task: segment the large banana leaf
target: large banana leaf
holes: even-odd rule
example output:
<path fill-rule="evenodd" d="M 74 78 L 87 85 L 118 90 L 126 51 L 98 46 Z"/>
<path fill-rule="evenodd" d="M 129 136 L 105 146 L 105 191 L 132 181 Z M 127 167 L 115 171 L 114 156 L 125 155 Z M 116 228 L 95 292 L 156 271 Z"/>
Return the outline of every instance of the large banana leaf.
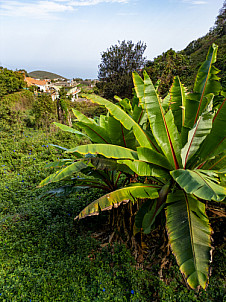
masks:
<path fill-rule="evenodd" d="M 144 96 L 144 82 L 142 78 L 141 78 L 137 72 L 133 72 L 132 76 L 133 76 L 134 87 L 138 98 L 139 98 L 139 101 L 142 108 L 145 109 Z"/>
<path fill-rule="evenodd" d="M 57 182 L 68 177 L 72 176 L 74 173 L 79 172 L 87 167 L 87 165 L 81 161 L 77 161 L 66 167 L 48 176 L 48 177 L 41 181 L 41 182 L 39 185 L 39 187 L 41 187 L 48 184 L 53 182 Z"/>
<path fill-rule="evenodd" d="M 145 147 L 156 148 L 148 138 L 140 126 L 122 109 L 118 106 L 107 100 L 96 95 L 83 95 L 88 99 L 89 99 L 94 102 L 105 106 L 108 110 L 114 117 L 116 119 L 120 121 L 125 128 L 129 130 L 133 129 L 135 137 L 141 146 L 147 146 Z"/>
<path fill-rule="evenodd" d="M 204 200 L 212 201 L 224 201 L 226 193 L 226 188 L 219 185 L 218 175 L 208 170 L 196 170 L 192 171 L 190 170 L 179 169 L 170 172 L 170 173 L 174 179 L 185 192 L 189 194 L 194 194 L 195 196 Z"/>
<path fill-rule="evenodd" d="M 96 143 L 111 143 L 111 141 L 106 130 L 102 127 L 98 125 L 95 122 L 94 124 L 82 122 L 80 122 L 80 121 L 75 124 L 83 128 L 91 140 L 92 141 Z"/>
<path fill-rule="evenodd" d="M 172 112 L 174 116 L 175 125 L 176 125 L 179 132 L 181 132 L 181 129 L 183 125 L 184 127 L 185 113 L 185 97 L 186 99 L 185 93 L 185 89 L 183 85 L 182 85 L 178 76 L 174 78 L 174 81 L 171 87 L 170 92 L 170 106 L 172 110 Z"/>
<path fill-rule="evenodd" d="M 140 176 L 147 176 L 160 177 L 167 178 L 169 177 L 169 173 L 165 170 L 156 165 L 150 164 L 140 160 L 119 160 L 116 162 L 127 165 L 133 172 Z"/>
<path fill-rule="evenodd" d="M 153 185 L 141 184 L 137 184 L 135 185 L 130 187 L 126 187 L 115 191 L 103 196 L 90 204 L 84 209 L 80 212 L 80 214 L 74 219 L 79 219 L 84 218 L 88 216 L 97 215 L 99 214 L 99 210 L 103 211 L 112 209 L 114 207 L 118 207 L 124 200 L 124 202 L 128 202 L 129 200 L 133 201 L 137 198 L 148 198 L 153 199 L 159 197 L 158 192 L 156 188 L 157 187 Z"/>
<path fill-rule="evenodd" d="M 52 124 L 54 124 L 62 130 L 68 132 L 79 135 L 79 136 L 83 136 L 87 137 L 87 135 L 70 127 L 66 125 L 55 122 Z"/>
<path fill-rule="evenodd" d="M 212 126 L 213 114 L 206 112 L 201 115 L 192 130 L 189 131 L 187 144 L 183 147 L 181 151 L 182 162 L 184 169 L 186 166 L 186 164 L 193 156 L 198 150 L 201 144 L 210 132 L 212 128 Z"/>
<path fill-rule="evenodd" d="M 220 92 L 221 86 L 217 79 L 219 79 L 216 75 L 217 71 L 213 64 L 216 60 L 217 48 L 218 48 L 214 43 L 209 49 L 205 62 L 201 66 L 198 72 L 193 90 L 194 92 L 187 95 L 185 105 L 185 121 L 184 123 L 185 129 L 191 129 L 194 125 L 203 111 L 206 107 L 209 101 L 208 94 L 212 93 L 216 95 Z"/>
<path fill-rule="evenodd" d="M 171 165 L 165 156 L 161 154 L 156 152 L 153 150 L 149 148 L 142 147 L 138 147 L 137 150 L 138 155 L 139 159 L 140 160 L 157 165 L 166 169 L 171 170 L 172 170 L 172 166 Z"/>
<path fill-rule="evenodd" d="M 204 99 L 203 98 L 210 93 L 214 93 L 216 95 L 220 92 L 221 88 L 221 86 L 219 82 L 218 83 L 219 78 L 215 75 L 220 72 L 219 71 L 218 69 L 213 66 L 213 65 L 216 61 L 218 46 L 214 44 L 210 47 L 205 61 L 201 66 L 198 71 L 194 86 L 194 92 L 197 93 L 197 99 L 199 102 L 199 106 L 196 114 L 195 121 L 196 122 L 206 106 L 207 105 L 203 104 Z"/>
<path fill-rule="evenodd" d="M 170 104 L 170 95 L 168 92 L 168 95 L 163 99 L 161 103 L 162 107 L 166 113 L 168 111 Z"/>
<path fill-rule="evenodd" d="M 70 153 L 72 153 L 77 152 L 81 154 L 98 154 L 103 155 L 103 156 L 108 158 L 123 159 L 130 159 L 135 160 L 133 159 L 138 159 L 137 152 L 133 150 L 119 146 L 115 145 L 105 144 L 88 144 L 86 145 L 81 145 L 71 149 L 69 149 L 65 152 Z"/>
<path fill-rule="evenodd" d="M 212 129 L 210 133 L 202 144 L 198 153 L 199 159 L 200 157 L 199 162 L 205 161 L 205 160 L 222 152 L 226 149 L 226 99 L 225 99 L 218 110 L 213 120 L 212 127 Z"/>
<path fill-rule="evenodd" d="M 75 116 L 76 118 L 77 116 L 78 121 L 94 125 L 94 124 L 98 125 L 97 124 L 93 119 L 87 117 L 79 111 L 73 108 L 72 107 L 72 111 Z"/>
<path fill-rule="evenodd" d="M 109 171 L 120 171 L 126 174 L 128 174 L 133 175 L 134 173 L 126 164 L 120 163 L 120 161 L 118 162 L 115 160 L 103 158 L 97 157 L 93 157 L 95 158 L 91 158 L 91 162 L 94 167 L 98 170 L 105 170 L 105 169 Z"/>
<path fill-rule="evenodd" d="M 166 224 L 170 243 L 173 252 L 176 258 L 181 271 L 185 276 L 190 287 L 194 289 L 202 287 L 205 288 L 208 280 L 209 264 L 211 259 L 210 254 L 211 247 L 210 240 L 211 229 L 205 211 L 205 204 L 196 199 L 194 196 L 187 194 L 181 190 L 177 190 L 177 191 L 168 195 L 166 213 Z"/>
<path fill-rule="evenodd" d="M 132 149 L 136 149 L 136 145 L 138 144 L 132 130 L 128 130 L 117 120 L 114 117 L 110 116 L 108 118 L 108 122 L 106 126 L 107 132 L 111 141 L 111 142 L 113 145 L 117 145 L 125 147 Z"/>
<path fill-rule="evenodd" d="M 176 127 L 174 123 L 173 115 L 171 110 L 168 111 L 166 115 L 162 107 L 161 102 L 149 77 L 145 71 L 144 73 L 144 81 L 145 93 L 144 97 L 145 105 L 148 116 L 150 123 L 152 132 L 159 146 L 161 147 L 162 151 L 172 166 L 173 166 L 177 169 L 182 166 L 180 154 L 180 139 L 179 134 Z"/>
<path fill-rule="evenodd" d="M 202 165 L 202 169 L 207 170 L 218 170 L 218 171 L 226 167 L 226 148 L 225 151 L 212 158 L 211 158 Z"/>

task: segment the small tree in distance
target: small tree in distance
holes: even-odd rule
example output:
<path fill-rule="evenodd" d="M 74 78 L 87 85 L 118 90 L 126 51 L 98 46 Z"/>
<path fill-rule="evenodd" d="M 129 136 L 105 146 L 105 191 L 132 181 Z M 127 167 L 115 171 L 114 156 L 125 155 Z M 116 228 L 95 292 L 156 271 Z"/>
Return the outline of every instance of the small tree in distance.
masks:
<path fill-rule="evenodd" d="M 143 54 L 146 49 L 146 44 L 140 41 L 135 44 L 131 41 L 125 41 L 119 42 L 118 40 L 118 44 L 112 46 L 101 54 L 101 63 L 99 66 L 99 70 L 98 77 L 100 81 L 97 85 L 99 92 L 102 96 L 107 98 L 113 100 L 114 96 L 116 95 L 123 98 L 126 97 L 131 98 L 133 85 L 132 80 L 132 71 L 138 71 L 144 67 L 145 61 Z"/>

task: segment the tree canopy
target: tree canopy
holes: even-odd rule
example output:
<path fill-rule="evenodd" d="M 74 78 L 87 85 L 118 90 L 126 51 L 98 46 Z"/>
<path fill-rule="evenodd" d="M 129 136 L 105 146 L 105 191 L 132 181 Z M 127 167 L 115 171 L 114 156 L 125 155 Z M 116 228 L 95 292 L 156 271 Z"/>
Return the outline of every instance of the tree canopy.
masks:
<path fill-rule="evenodd" d="M 6 68 L 2 68 L 1 66 L 0 71 L 0 97 L 1 97 L 8 94 L 19 91 L 20 90 L 24 87 L 25 87 L 24 75 L 21 72 L 9 70 Z"/>
<path fill-rule="evenodd" d="M 135 44 L 131 41 L 125 41 L 119 42 L 118 40 L 118 44 L 112 46 L 101 54 L 101 63 L 99 66 L 99 70 L 98 77 L 100 82 L 97 85 L 98 88 L 101 95 L 108 98 L 113 99 L 115 95 L 122 97 L 131 97 L 133 84 L 131 75 L 133 71 L 137 71 L 143 68 L 145 63 L 145 59 L 143 55 L 147 45 L 140 41 Z"/>

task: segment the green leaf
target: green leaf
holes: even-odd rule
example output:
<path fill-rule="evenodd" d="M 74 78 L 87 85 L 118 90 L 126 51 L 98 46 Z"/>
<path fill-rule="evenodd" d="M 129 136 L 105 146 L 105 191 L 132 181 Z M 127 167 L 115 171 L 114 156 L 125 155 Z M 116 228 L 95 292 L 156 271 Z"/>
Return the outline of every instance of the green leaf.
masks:
<path fill-rule="evenodd" d="M 209 159 L 202 165 L 202 169 L 207 170 L 216 170 L 220 171 L 221 169 L 226 167 L 226 149 L 225 151 Z"/>
<path fill-rule="evenodd" d="M 52 174 L 40 182 L 39 187 L 41 187 L 48 184 L 53 182 L 57 182 L 73 175 L 74 173 L 79 172 L 83 169 L 87 167 L 87 165 L 81 161 L 78 161 Z"/>
<path fill-rule="evenodd" d="M 148 198 L 153 199 L 158 197 L 158 192 L 154 185 L 136 184 L 134 186 L 128 187 L 123 188 L 110 193 L 103 196 L 90 204 L 82 211 L 80 213 L 75 219 L 79 219 L 84 218 L 88 216 L 97 215 L 99 214 L 99 210 L 103 211 L 112 209 L 113 207 L 117 207 L 123 202 L 128 202 L 129 200 L 133 201 L 137 198 Z"/>
<path fill-rule="evenodd" d="M 179 132 L 181 132 L 181 129 L 184 124 L 185 116 L 185 89 L 183 85 L 182 85 L 178 76 L 174 78 L 174 81 L 171 87 L 170 92 L 170 106 L 172 110 L 172 112 L 174 116 L 175 125 L 176 125 Z"/>
<path fill-rule="evenodd" d="M 162 107 L 161 102 L 159 98 L 149 77 L 145 71 L 144 75 L 145 97 L 144 95 L 145 105 L 146 109 L 150 123 L 152 132 L 159 146 L 161 147 L 162 151 L 172 166 L 174 166 L 176 169 L 183 165 L 181 163 L 180 152 L 180 139 L 179 134 L 176 127 L 174 123 L 172 111 L 171 113 L 170 109 L 165 116 L 164 111 Z"/>
<path fill-rule="evenodd" d="M 202 114 L 193 129 L 189 131 L 188 136 L 188 141 L 186 145 L 182 148 L 181 153 L 182 163 L 184 168 L 185 168 L 187 163 L 199 149 L 201 144 L 207 136 L 211 131 L 212 127 L 213 114 L 211 114 L 207 112 L 207 113 Z"/>
<path fill-rule="evenodd" d="M 137 153 L 133 150 L 119 146 L 115 145 L 105 144 L 86 144 L 88 145 L 83 145 L 70 149 L 66 151 L 68 153 L 72 153 L 77 152 L 81 154 L 89 154 L 87 153 L 94 154 L 99 154 L 104 156 L 108 158 L 125 159 L 138 159 Z"/>
<path fill-rule="evenodd" d="M 91 100 L 92 101 L 101 105 L 104 105 L 114 117 L 115 119 L 119 120 L 124 127 L 129 130 L 133 129 L 134 133 L 135 136 L 140 145 L 145 146 L 152 148 L 153 148 L 152 144 L 140 126 L 122 109 L 118 106 L 107 100 L 96 95 L 85 95 L 86 98 Z"/>
<path fill-rule="evenodd" d="M 168 95 L 163 99 L 161 103 L 162 107 L 166 113 L 168 111 L 170 103 L 170 95 L 168 92 Z"/>
<path fill-rule="evenodd" d="M 45 168 L 58 168 L 69 164 L 75 160 L 72 159 L 61 159 L 63 160 L 59 160 L 55 162 L 51 162 L 45 165 Z"/>
<path fill-rule="evenodd" d="M 102 127 L 94 123 L 95 124 L 86 123 L 82 122 L 78 122 L 75 124 L 83 128 L 91 140 L 92 141 L 96 143 L 111 143 L 111 141 L 106 130 Z"/>
<path fill-rule="evenodd" d="M 111 141 L 112 144 L 130 148 L 131 149 L 136 149 L 136 145 L 138 144 L 136 141 L 136 139 L 132 131 L 127 130 L 120 122 L 113 117 L 111 116 L 108 117 L 108 122 L 106 126 L 107 132 Z"/>
<path fill-rule="evenodd" d="M 127 165 L 119 163 L 115 160 L 103 158 L 97 157 L 95 157 L 91 159 L 92 166 L 93 165 L 98 170 L 105 170 L 105 169 L 109 171 L 120 171 L 124 173 L 133 175 L 134 173 Z"/>
<path fill-rule="evenodd" d="M 166 218 L 167 222 L 166 223 L 169 239 L 171 247 L 181 271 L 185 276 L 190 287 L 194 289 L 202 287 L 204 290 L 207 284 L 209 269 L 209 264 L 211 259 L 210 254 L 211 247 L 210 242 L 210 238 L 211 230 L 208 219 L 205 213 L 205 205 L 191 195 L 186 194 L 183 190 L 179 190 L 170 194 L 169 194 L 167 199 Z"/>
<path fill-rule="evenodd" d="M 59 128 L 64 131 L 79 135 L 79 136 L 83 136 L 87 137 L 87 135 L 70 127 L 63 124 L 61 124 L 56 122 L 52 123 L 54 124 Z"/>
<path fill-rule="evenodd" d="M 216 174 L 212 174 L 212 177 L 209 176 L 206 171 L 202 170 L 193 170 L 195 171 L 179 169 L 171 172 L 170 173 L 174 179 L 185 192 L 189 194 L 194 194 L 195 196 L 204 200 L 212 201 L 223 201 L 225 198 L 226 193 L 226 189 L 215 182 L 219 182 Z"/>
<path fill-rule="evenodd" d="M 145 215 L 149 210 L 151 205 L 153 204 L 154 200 L 149 199 L 145 201 L 139 209 L 135 217 L 135 224 L 137 228 L 141 229 L 142 227 L 142 225 L 143 219 Z"/>
<path fill-rule="evenodd" d="M 78 121 L 88 124 L 94 125 L 98 125 L 97 124 L 93 119 L 88 118 L 83 114 L 77 110 L 73 108 L 72 107 L 72 111 L 75 116 L 76 118 L 77 116 Z"/>
<path fill-rule="evenodd" d="M 219 79 L 220 78 L 215 75 L 220 71 L 218 69 L 213 66 L 213 65 L 216 61 L 218 46 L 213 43 L 210 47 L 205 61 L 201 66 L 198 71 L 195 82 L 194 87 L 194 92 L 197 93 L 199 104 L 195 119 L 195 124 L 198 119 L 198 118 L 202 113 L 205 106 L 205 105 L 202 104 L 204 96 L 210 93 L 214 93 L 216 95 L 220 92 L 221 88 L 221 86 L 219 82 L 218 83 Z"/>
<path fill-rule="evenodd" d="M 142 224 L 142 227 L 145 234 L 149 234 L 151 232 L 153 224 L 154 224 L 156 218 L 164 207 L 165 205 L 165 203 L 163 203 L 159 204 L 157 199 L 155 199 L 153 204 L 151 206 L 149 210 L 144 216 Z"/>
<path fill-rule="evenodd" d="M 127 165 L 131 170 L 135 173 L 140 176 L 148 176 L 159 177 L 168 178 L 169 175 L 167 171 L 155 165 L 146 163 L 146 162 L 138 160 L 132 160 L 134 161 L 128 160 L 119 160 L 116 162 Z"/>
<path fill-rule="evenodd" d="M 226 134 L 226 99 L 225 99 L 218 110 L 215 116 L 214 117 L 212 124 L 212 129 L 210 133 L 202 144 L 198 153 L 199 159 L 200 157 L 199 162 L 203 162 L 209 158 L 221 153 L 226 149 L 226 138 L 225 140 Z"/>
<path fill-rule="evenodd" d="M 144 98 L 144 82 L 142 78 L 141 78 L 137 72 L 133 72 L 132 76 L 133 76 L 134 87 L 138 98 L 139 98 L 140 104 L 143 109 L 145 109 Z"/>
<path fill-rule="evenodd" d="M 194 92 L 187 95 L 185 103 L 185 120 L 184 124 L 185 128 L 184 130 L 188 129 L 189 131 L 197 121 L 199 117 L 205 109 L 210 101 L 208 94 L 218 95 L 221 89 L 221 86 L 219 82 L 219 78 L 215 74 L 219 72 L 213 65 L 216 60 L 217 51 L 218 45 L 217 47 L 214 43 L 209 49 L 205 62 L 201 66 L 198 72 L 193 90 Z M 182 139 L 182 143 L 187 140 Z M 186 137 L 186 133 L 184 133 L 183 136 Z"/>
<path fill-rule="evenodd" d="M 140 160 L 157 165 L 166 169 L 171 170 L 172 170 L 172 166 L 171 165 L 165 156 L 161 154 L 156 152 L 153 150 L 149 148 L 142 147 L 138 147 L 137 150 L 139 160 Z"/>

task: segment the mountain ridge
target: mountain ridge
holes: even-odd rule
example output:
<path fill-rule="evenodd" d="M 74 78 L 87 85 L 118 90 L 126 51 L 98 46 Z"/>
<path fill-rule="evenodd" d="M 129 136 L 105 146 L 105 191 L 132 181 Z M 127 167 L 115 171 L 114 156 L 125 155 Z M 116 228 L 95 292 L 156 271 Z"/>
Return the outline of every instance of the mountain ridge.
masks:
<path fill-rule="evenodd" d="M 68 79 L 64 77 L 54 73 L 46 71 L 38 70 L 35 71 L 32 71 L 28 73 L 28 76 L 34 78 L 42 80 L 44 79 L 48 79 L 53 80 L 57 78 L 62 79 Z"/>

